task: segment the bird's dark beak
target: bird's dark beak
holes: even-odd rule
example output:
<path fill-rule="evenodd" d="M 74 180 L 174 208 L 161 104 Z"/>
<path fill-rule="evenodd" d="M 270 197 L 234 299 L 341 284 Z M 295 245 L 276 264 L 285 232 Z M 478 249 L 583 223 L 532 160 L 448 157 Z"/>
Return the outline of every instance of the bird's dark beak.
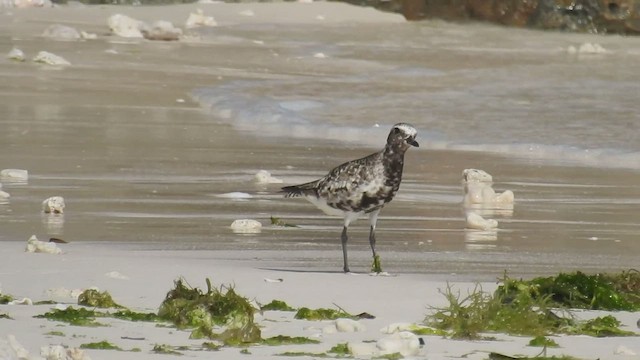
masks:
<path fill-rule="evenodd" d="M 407 143 L 415 147 L 419 147 L 419 143 L 413 139 L 409 139 L 408 138 Z"/>

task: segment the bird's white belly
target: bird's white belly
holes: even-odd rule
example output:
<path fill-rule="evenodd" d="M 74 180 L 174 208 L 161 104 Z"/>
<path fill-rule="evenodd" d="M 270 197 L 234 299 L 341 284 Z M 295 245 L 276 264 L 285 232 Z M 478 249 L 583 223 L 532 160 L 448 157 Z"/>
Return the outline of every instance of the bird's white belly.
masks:
<path fill-rule="evenodd" d="M 306 199 L 314 205 L 325 213 L 325 214 L 333 216 L 348 217 L 353 221 L 365 213 L 363 211 L 354 213 L 334 208 L 328 205 L 326 200 L 322 198 L 318 198 L 314 196 L 305 196 Z"/>

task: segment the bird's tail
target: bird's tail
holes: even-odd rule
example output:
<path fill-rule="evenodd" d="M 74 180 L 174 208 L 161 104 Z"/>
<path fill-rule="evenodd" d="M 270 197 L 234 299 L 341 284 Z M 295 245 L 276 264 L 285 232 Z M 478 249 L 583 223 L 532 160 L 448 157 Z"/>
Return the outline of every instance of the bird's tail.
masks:
<path fill-rule="evenodd" d="M 286 186 L 281 188 L 286 198 L 293 197 L 315 194 L 315 188 L 317 184 L 317 181 L 307 183 L 298 185 Z"/>

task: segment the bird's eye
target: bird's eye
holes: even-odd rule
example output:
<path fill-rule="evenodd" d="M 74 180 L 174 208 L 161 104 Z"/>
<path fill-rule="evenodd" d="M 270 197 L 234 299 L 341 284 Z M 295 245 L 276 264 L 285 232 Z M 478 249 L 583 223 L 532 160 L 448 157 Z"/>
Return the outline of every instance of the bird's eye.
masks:
<path fill-rule="evenodd" d="M 394 134 L 396 134 L 400 133 L 400 129 L 398 128 L 394 128 Z"/>

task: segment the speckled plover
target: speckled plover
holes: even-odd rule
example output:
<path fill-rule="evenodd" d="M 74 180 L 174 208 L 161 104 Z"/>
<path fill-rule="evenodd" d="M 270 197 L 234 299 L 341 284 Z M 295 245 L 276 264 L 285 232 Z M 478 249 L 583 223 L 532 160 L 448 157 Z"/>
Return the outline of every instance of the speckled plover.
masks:
<path fill-rule="evenodd" d="M 292 197 L 303 196 L 317 207 L 329 215 L 344 217 L 344 224 L 341 236 L 344 264 L 344 272 L 349 272 L 346 244 L 348 240 L 347 231 L 349 224 L 364 214 L 368 214 L 370 225 L 370 232 L 369 239 L 374 259 L 376 261 L 375 238 L 375 231 L 378 215 L 384 205 L 392 200 L 399 188 L 402 178 L 404 155 L 408 148 L 412 146 L 419 147 L 415 139 L 417 132 L 413 126 L 405 123 L 398 123 L 391 128 L 385 147 L 380 151 L 360 159 L 350 161 L 338 166 L 332 170 L 323 178 L 304 184 L 282 187 L 285 197 Z"/>

